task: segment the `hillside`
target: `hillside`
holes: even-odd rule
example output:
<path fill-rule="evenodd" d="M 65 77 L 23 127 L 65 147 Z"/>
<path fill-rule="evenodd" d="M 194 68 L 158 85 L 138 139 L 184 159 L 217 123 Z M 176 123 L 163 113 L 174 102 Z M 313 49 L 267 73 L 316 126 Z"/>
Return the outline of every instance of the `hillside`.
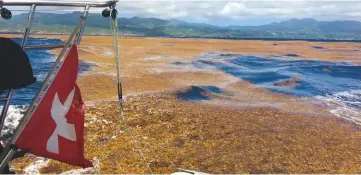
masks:
<path fill-rule="evenodd" d="M 223 27 L 206 24 L 190 23 L 178 20 L 166 20 L 155 18 L 142 18 L 138 17 L 126 18 L 118 18 L 119 28 L 122 35 L 165 37 L 205 37 L 228 38 L 272 38 L 295 39 L 346 39 L 348 40 L 361 39 L 361 22 L 355 21 L 319 21 L 310 18 L 300 19 L 291 19 L 286 21 L 259 26 L 233 26 Z M 33 32 L 40 33 L 69 33 L 81 14 L 80 12 L 63 14 L 36 13 L 35 18 Z M 108 19 L 103 18 L 100 14 L 90 14 L 86 24 L 86 34 L 91 35 L 100 35 L 109 34 L 110 23 Z M 27 14 L 14 15 L 12 19 L 7 21 L 0 19 L 0 32 L 20 32 L 27 20 Z"/>

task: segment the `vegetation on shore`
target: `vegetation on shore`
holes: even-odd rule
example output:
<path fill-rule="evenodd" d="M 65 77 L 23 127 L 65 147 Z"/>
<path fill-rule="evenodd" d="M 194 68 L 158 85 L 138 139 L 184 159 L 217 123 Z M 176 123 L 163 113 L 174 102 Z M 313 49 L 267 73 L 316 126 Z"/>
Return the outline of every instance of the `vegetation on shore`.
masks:
<path fill-rule="evenodd" d="M 216 38 L 269 38 L 292 39 L 326 39 L 349 40 L 361 40 L 361 22 L 355 21 L 318 21 L 310 18 L 302 19 L 292 19 L 281 22 L 258 26 L 230 26 L 224 27 L 206 24 L 194 23 L 189 23 L 178 20 L 166 20 L 155 18 L 142 18 L 138 17 L 126 18 L 123 17 L 118 19 L 119 27 L 121 34 L 125 36 L 139 36 L 162 37 L 193 37 Z M 35 21 L 35 25 L 32 32 L 43 34 L 48 33 L 57 34 L 70 33 L 78 18 L 82 14 L 79 12 L 63 14 L 41 13 L 36 13 Z M 87 27 L 85 33 L 88 35 L 103 35 L 110 34 L 110 24 L 109 20 L 104 18 L 99 14 L 90 14 L 86 23 Z M 14 15 L 10 21 L 0 20 L 0 32 L 21 32 L 27 19 L 27 14 Z"/>

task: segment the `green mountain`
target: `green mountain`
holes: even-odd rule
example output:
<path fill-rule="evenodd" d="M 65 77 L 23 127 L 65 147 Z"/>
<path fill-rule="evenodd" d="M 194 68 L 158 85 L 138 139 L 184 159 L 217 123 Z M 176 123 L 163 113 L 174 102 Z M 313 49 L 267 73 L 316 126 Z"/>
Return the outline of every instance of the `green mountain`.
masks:
<path fill-rule="evenodd" d="M 270 38 L 293 39 L 346 39 L 350 40 L 361 39 L 361 22 L 355 21 L 317 21 L 311 18 L 299 19 L 291 19 L 286 21 L 259 26 L 233 26 L 223 27 L 206 24 L 196 23 L 190 23 L 178 20 L 166 20 L 155 18 L 147 18 L 133 17 L 131 18 L 118 18 L 119 29 L 122 35 L 161 37 L 205 37 L 228 38 Z M 77 22 L 81 13 L 78 12 L 63 14 L 41 13 L 36 13 L 34 23 L 34 28 L 31 30 L 36 33 L 69 33 Z M 109 19 L 103 17 L 99 14 L 90 14 L 86 23 L 86 29 L 85 34 L 92 35 L 99 35 L 110 34 L 110 23 Z M 27 19 L 27 14 L 21 14 L 19 15 L 14 15 L 12 19 L 7 21 L 2 19 L 0 21 L 0 32 L 18 32 L 22 31 Z"/>

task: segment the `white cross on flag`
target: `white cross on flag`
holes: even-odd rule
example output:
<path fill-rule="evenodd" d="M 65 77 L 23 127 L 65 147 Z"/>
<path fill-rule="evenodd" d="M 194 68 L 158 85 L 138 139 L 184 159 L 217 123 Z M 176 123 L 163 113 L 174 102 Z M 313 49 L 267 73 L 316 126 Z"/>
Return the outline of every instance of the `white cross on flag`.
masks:
<path fill-rule="evenodd" d="M 73 165 L 85 167 L 89 167 L 93 164 L 84 158 L 84 140 L 83 136 L 84 130 L 84 106 L 78 86 L 77 87 L 76 82 L 78 71 L 78 55 L 76 45 L 73 45 L 70 50 L 65 60 L 61 66 L 53 81 L 44 95 L 36 109 L 17 140 L 16 140 L 15 144 L 18 148 L 29 151 L 32 154 L 57 160 Z"/>

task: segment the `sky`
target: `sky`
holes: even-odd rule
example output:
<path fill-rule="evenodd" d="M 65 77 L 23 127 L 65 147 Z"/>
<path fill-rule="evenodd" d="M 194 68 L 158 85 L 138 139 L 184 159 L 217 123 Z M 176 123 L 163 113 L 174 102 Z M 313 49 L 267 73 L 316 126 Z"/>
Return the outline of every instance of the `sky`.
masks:
<path fill-rule="evenodd" d="M 242 0 L 234 1 L 204 0 L 200 1 L 182 0 L 148 0 L 138 1 L 140 0 L 130 1 L 120 0 L 117 4 L 117 8 L 120 16 L 125 17 L 131 17 L 135 16 L 144 17 L 154 17 L 164 19 L 177 19 L 189 22 L 204 23 L 223 26 L 235 25 L 246 26 L 261 25 L 273 22 L 277 22 L 293 18 L 311 18 L 328 21 L 333 20 L 354 20 L 361 21 L 361 0 L 345 1 L 326 1 L 304 0 L 292 0 L 276 1 L 272 0 L 260 1 Z"/>
<path fill-rule="evenodd" d="M 230 25 L 260 25 L 268 23 L 281 21 L 292 18 L 314 18 L 318 20 L 356 20 L 361 21 L 361 1 L 300 1 L 302 0 L 274 1 L 269 0 L 267 1 L 215 1 L 149 1 L 144 2 L 140 1 L 137 3 L 126 1 L 122 1 L 117 4 L 122 16 L 160 17 L 158 18 L 170 19 L 175 18 L 192 22 L 201 22 L 225 26 Z"/>

